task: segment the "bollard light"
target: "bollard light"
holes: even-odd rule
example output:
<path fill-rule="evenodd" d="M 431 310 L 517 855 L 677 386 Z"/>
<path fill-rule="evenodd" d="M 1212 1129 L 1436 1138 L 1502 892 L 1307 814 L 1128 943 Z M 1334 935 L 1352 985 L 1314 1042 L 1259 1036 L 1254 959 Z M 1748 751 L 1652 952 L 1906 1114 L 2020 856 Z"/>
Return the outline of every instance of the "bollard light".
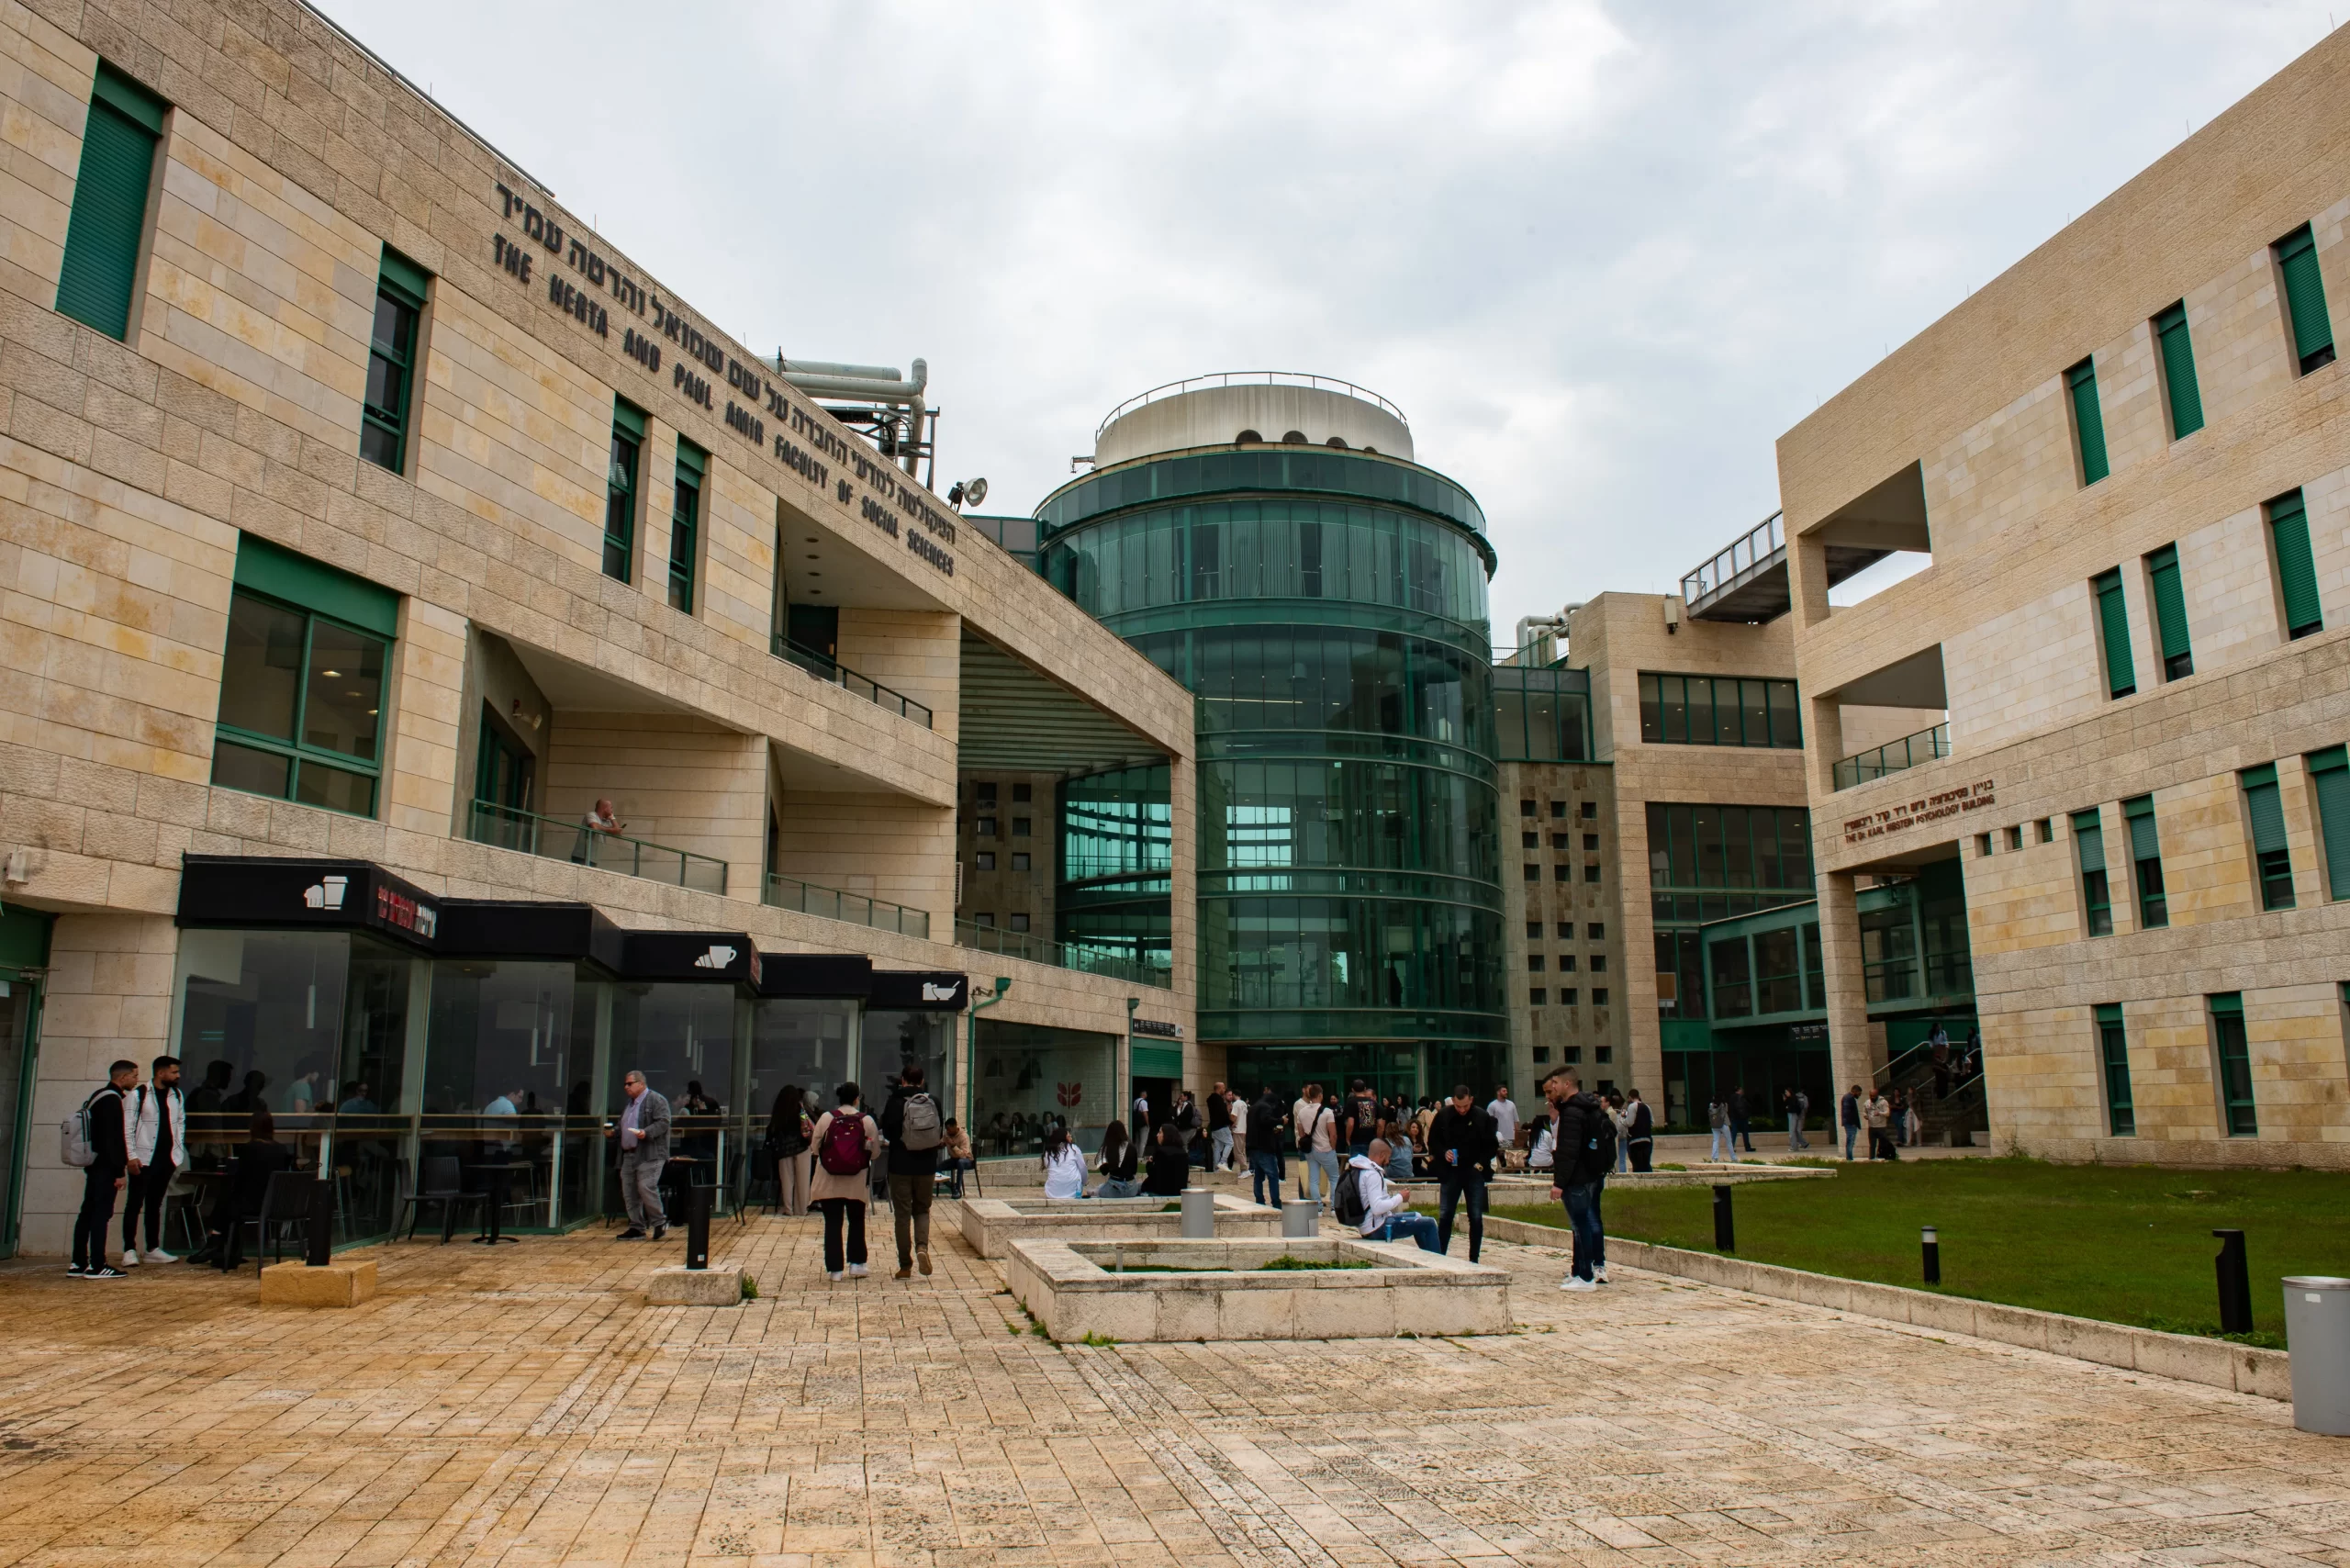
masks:
<path fill-rule="evenodd" d="M 1928 1225 L 1921 1228 L 1921 1245 L 1924 1283 L 1930 1285 L 1939 1284 L 1942 1279 L 1937 1226 Z"/>
<path fill-rule="evenodd" d="M 690 1185 L 688 1190 L 687 1247 L 685 1267 L 690 1271 L 702 1271 L 708 1269 L 711 1202 L 714 1188 Z"/>
<path fill-rule="evenodd" d="M 2249 1333 L 2254 1326 L 2245 1233 L 2241 1229 L 2215 1229 L 2210 1233 L 2223 1244 L 2214 1261 L 2221 1333 Z"/>
<path fill-rule="evenodd" d="M 1718 1251 L 1731 1253 L 1735 1251 L 1734 1226 L 1732 1205 L 1732 1186 L 1726 1184 L 1713 1186 L 1713 1208 L 1715 1229 L 1715 1244 Z"/>

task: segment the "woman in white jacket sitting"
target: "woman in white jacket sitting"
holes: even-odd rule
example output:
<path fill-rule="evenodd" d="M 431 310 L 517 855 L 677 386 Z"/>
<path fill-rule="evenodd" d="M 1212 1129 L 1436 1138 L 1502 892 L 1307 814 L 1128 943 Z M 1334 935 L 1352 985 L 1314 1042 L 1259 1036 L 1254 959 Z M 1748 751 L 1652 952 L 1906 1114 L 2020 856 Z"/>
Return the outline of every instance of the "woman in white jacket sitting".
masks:
<path fill-rule="evenodd" d="M 1048 1200 L 1078 1199 L 1085 1196 L 1086 1162 L 1083 1154 L 1069 1139 L 1065 1128 L 1056 1121 L 1045 1134 L 1043 1157 L 1045 1197 Z"/>

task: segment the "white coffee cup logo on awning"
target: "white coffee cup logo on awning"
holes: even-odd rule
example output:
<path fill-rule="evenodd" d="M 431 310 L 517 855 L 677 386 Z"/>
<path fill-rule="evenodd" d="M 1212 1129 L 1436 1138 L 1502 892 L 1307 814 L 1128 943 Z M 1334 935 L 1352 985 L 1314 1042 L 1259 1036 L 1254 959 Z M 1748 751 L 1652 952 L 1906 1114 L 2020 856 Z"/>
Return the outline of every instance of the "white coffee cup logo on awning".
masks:
<path fill-rule="evenodd" d="M 343 908 L 349 880 L 347 877 L 329 874 L 305 890 L 303 897 L 307 908 L 338 912 Z"/>
<path fill-rule="evenodd" d="M 695 967 L 711 969 L 723 969 L 732 964 L 737 955 L 737 949 L 730 946 L 721 945 L 712 945 L 706 953 L 693 961 Z"/>

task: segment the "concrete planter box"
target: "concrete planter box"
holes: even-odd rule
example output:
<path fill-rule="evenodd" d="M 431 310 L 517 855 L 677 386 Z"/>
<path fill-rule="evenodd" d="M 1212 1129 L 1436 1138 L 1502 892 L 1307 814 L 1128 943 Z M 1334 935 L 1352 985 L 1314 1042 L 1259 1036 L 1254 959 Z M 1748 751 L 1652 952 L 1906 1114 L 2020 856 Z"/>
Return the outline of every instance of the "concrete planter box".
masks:
<path fill-rule="evenodd" d="M 1050 1200 L 1024 1196 L 1010 1198 L 969 1198 L 962 1202 L 960 1220 L 964 1240 L 982 1258 L 1002 1260 L 1013 1241 L 1022 1238 L 1141 1240 L 1181 1238 L 1181 1213 L 1164 1211 L 1180 1200 L 1157 1196 L 1125 1199 Z M 1280 1210 L 1252 1204 L 1234 1194 L 1218 1192 L 1214 1199 L 1217 1237 L 1277 1237 L 1280 1233 Z"/>
<path fill-rule="evenodd" d="M 1610 1190 L 1748 1184 L 1760 1182 L 1812 1180 L 1832 1180 L 1838 1172 L 1829 1168 L 1740 1164 L 1697 1164 L 1680 1171 L 1653 1170 L 1646 1173 L 1609 1173 L 1606 1182 Z M 1490 1194 L 1494 1203 L 1550 1202 L 1549 1193 L 1552 1182 L 1549 1173 L 1537 1171 L 1496 1176 L 1490 1184 Z"/>
<path fill-rule="evenodd" d="M 1287 1240 L 1150 1240 L 1123 1244 L 1125 1264 L 1229 1271 L 1185 1273 L 1117 1273 L 1118 1243 L 1022 1239 L 1011 1243 L 1006 1278 L 1014 1297 L 1060 1342 L 1099 1336 L 1122 1341 L 1302 1339 L 1500 1334 L 1511 1325 L 1506 1271 L 1424 1252 L 1413 1244 L 1298 1238 Z M 1309 1261 L 1367 1260 L 1368 1269 L 1263 1272 L 1260 1266 L 1286 1254 Z"/>
<path fill-rule="evenodd" d="M 713 1262 L 704 1270 L 689 1270 L 680 1265 L 655 1269 L 647 1282 L 646 1296 L 648 1305 L 735 1306 L 742 1302 L 745 1271 L 731 1260 Z"/>

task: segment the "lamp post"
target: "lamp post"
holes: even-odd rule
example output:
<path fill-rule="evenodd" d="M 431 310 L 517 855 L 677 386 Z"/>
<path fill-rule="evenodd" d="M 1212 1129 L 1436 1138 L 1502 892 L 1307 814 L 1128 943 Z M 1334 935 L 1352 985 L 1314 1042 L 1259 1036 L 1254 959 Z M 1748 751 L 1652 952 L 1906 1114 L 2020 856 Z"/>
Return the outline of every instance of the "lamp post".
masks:
<path fill-rule="evenodd" d="M 976 1100 L 978 1075 L 976 1028 L 979 1013 L 1003 1000 L 1013 982 L 1012 977 L 995 977 L 993 992 L 985 1001 L 979 1000 L 975 987 L 971 994 L 967 1052 L 967 1092 L 966 1127 L 976 1135 Z"/>

